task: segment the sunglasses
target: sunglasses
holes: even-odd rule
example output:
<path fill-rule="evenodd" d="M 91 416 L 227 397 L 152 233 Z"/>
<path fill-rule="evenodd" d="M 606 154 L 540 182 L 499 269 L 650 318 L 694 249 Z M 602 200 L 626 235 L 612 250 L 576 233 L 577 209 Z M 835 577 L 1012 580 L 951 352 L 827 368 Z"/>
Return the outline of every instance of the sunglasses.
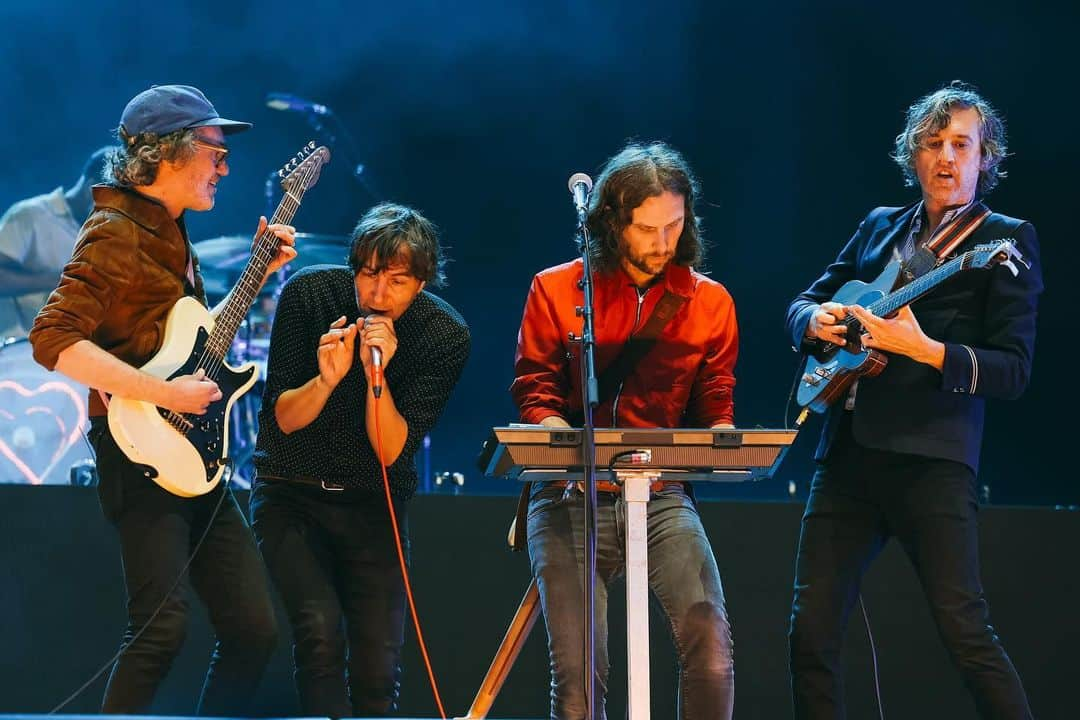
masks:
<path fill-rule="evenodd" d="M 215 169 L 227 161 L 230 151 L 228 148 L 198 140 L 194 140 L 192 144 L 196 146 L 209 149 L 215 151 L 215 155 L 213 161 Z"/>

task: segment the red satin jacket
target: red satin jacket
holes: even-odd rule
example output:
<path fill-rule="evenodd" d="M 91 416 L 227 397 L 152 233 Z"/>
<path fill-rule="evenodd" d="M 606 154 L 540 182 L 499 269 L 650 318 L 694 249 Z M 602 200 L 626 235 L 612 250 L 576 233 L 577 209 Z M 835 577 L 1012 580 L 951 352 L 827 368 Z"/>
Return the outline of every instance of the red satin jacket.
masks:
<path fill-rule="evenodd" d="M 738 334 L 733 300 L 723 285 L 686 267 L 671 265 L 658 283 L 641 294 L 623 270 L 594 275 L 596 370 L 598 377 L 615 358 L 632 333 L 643 326 L 666 290 L 688 298 L 660 335 L 659 340 L 626 377 L 619 392 L 598 407 L 593 419 L 596 427 L 704 427 L 733 422 L 734 367 L 738 349 Z M 536 423 L 555 414 L 578 426 L 581 422 L 580 347 L 567 339 L 570 332 L 580 336 L 583 322 L 574 309 L 583 303 L 583 293 L 577 284 L 584 274 L 581 259 L 542 271 L 533 278 L 519 334 L 511 393 L 519 409 L 521 422 Z"/>

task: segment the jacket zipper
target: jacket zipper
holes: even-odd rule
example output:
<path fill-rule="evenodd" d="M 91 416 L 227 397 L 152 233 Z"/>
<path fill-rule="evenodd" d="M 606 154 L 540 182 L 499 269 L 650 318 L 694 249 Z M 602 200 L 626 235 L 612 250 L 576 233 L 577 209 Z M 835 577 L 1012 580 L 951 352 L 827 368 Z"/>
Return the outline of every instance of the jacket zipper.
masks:
<path fill-rule="evenodd" d="M 643 291 L 635 287 L 638 296 L 634 322 L 631 332 L 631 337 L 636 330 L 639 322 L 644 299 L 648 291 L 648 287 Z M 612 416 L 612 427 L 618 427 L 617 418 L 617 414 L 619 402 L 625 381 L 625 378 L 620 384 L 617 390 L 613 401 Z"/>

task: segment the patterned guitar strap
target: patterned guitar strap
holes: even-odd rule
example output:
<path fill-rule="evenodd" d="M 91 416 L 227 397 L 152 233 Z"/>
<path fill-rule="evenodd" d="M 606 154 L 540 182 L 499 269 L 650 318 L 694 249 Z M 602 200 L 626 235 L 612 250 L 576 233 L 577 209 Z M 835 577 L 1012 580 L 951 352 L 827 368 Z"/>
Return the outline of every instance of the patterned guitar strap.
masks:
<path fill-rule="evenodd" d="M 942 224 L 927 241 L 918 246 L 910 257 L 902 263 L 901 275 L 904 285 L 932 270 L 967 239 L 991 214 L 991 210 L 981 201 L 977 201 L 947 223 Z M 859 383 L 857 378 L 849 390 L 844 403 L 844 408 L 849 411 L 854 409 Z"/>
<path fill-rule="evenodd" d="M 902 273 L 905 283 L 922 276 L 938 265 L 969 237 L 992 212 L 982 201 L 977 201 L 947 223 L 942 224 L 927 241 L 918 246 L 910 258 L 904 261 Z"/>

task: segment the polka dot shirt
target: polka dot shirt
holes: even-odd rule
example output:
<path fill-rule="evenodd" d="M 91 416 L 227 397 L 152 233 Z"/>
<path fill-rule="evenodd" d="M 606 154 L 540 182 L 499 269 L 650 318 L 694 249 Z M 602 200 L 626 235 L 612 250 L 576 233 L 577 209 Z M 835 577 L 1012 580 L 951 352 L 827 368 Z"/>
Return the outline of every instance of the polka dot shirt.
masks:
<path fill-rule="evenodd" d="M 383 488 L 380 467 L 365 428 L 365 400 L 368 384 L 358 352 L 352 367 L 333 391 L 321 413 L 310 425 L 287 435 L 277 425 L 273 407 L 282 392 L 302 386 L 318 374 L 317 348 L 319 337 L 343 314 L 353 323 L 359 318 L 352 271 L 343 266 L 315 265 L 295 273 L 283 288 L 275 314 L 254 464 L 260 473 L 285 477 L 300 476 L 338 483 L 382 496 Z M 384 370 L 384 381 L 409 429 L 402 453 L 388 469 L 392 495 L 405 501 L 415 493 L 418 481 L 414 458 L 423 438 L 441 414 L 462 371 L 470 350 L 470 333 L 461 315 L 443 299 L 423 290 L 394 324 L 399 346 Z M 356 493 L 326 493 L 328 501 L 342 495 L 356 497 Z"/>

